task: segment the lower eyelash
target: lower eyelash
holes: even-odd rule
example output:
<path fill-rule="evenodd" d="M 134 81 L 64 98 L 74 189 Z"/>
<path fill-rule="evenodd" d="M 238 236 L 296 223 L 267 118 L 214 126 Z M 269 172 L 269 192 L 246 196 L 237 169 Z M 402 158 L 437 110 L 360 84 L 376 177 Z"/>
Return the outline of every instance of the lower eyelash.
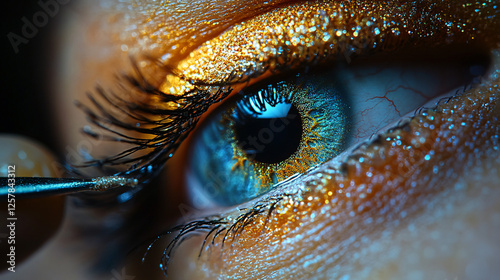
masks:
<path fill-rule="evenodd" d="M 225 217 L 208 217 L 204 219 L 195 220 L 185 224 L 174 227 L 167 231 L 159 235 L 150 242 L 143 256 L 142 261 L 144 263 L 147 256 L 153 246 L 163 238 L 168 236 L 173 233 L 178 232 L 168 244 L 163 251 L 160 262 L 160 267 L 163 271 L 164 275 L 168 276 L 168 266 L 176 248 L 180 246 L 184 241 L 194 234 L 202 232 L 206 232 L 203 242 L 198 255 L 198 259 L 201 258 L 203 252 L 206 246 L 215 246 L 217 237 L 221 237 L 221 252 L 227 241 L 234 242 L 240 233 L 253 221 L 255 217 L 267 212 L 267 216 L 264 224 L 261 230 L 265 230 L 266 225 L 274 211 L 276 206 L 279 202 L 292 197 L 297 194 L 286 193 L 282 194 L 278 194 L 257 202 L 249 209 L 243 208 L 238 210 L 243 212 L 235 218 Z"/>
<path fill-rule="evenodd" d="M 215 91 L 201 87 L 196 87 L 181 95 L 177 95 L 164 92 L 152 85 L 139 69 L 135 60 L 130 59 L 135 71 L 133 74 L 119 76 L 118 87 L 122 91 L 118 94 L 110 90 L 97 86 L 93 94 L 86 94 L 94 109 L 79 102 L 75 104 L 87 115 L 89 122 L 106 132 L 98 133 L 86 126 L 82 132 L 95 139 L 124 143 L 132 145 L 132 147 L 112 156 L 96 159 L 91 157 L 82 164 L 71 164 L 77 174 L 79 168 L 95 167 L 105 173 L 113 173 L 113 175 L 137 178 L 142 182 L 146 182 L 161 170 L 161 166 L 169 159 L 182 141 L 193 128 L 198 121 L 200 116 L 214 103 L 225 98 L 233 90 L 229 87 L 219 86 Z M 139 102 L 140 97 L 155 101 L 153 102 Z M 140 136 L 135 137 L 126 133 L 139 133 Z M 171 106 L 158 109 L 159 104 Z M 106 109 L 103 105 L 109 106 L 115 110 Z M 160 65 L 164 69 L 170 69 L 166 66 Z M 138 154 L 142 151 L 146 151 L 145 154 Z M 126 95 L 125 99 L 119 95 Z"/>

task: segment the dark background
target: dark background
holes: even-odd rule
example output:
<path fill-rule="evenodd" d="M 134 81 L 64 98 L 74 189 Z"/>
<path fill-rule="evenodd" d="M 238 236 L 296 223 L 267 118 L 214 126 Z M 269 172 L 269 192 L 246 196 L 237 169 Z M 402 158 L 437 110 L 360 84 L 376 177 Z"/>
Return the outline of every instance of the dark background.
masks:
<path fill-rule="evenodd" d="M 3 2 L 2 17 L 2 32 L 1 49 L 2 57 L 1 64 L 2 68 L 1 77 L 0 128 L 0 133 L 12 133 L 24 135 L 42 142 L 46 146 L 54 151 L 54 129 L 51 125 L 49 114 L 50 97 L 48 93 L 47 78 L 43 75 L 48 73 L 50 60 L 49 41 L 51 33 L 57 21 L 57 15 L 50 17 L 47 25 L 38 29 L 38 33 L 25 44 L 19 45 L 19 51 L 16 55 L 7 35 L 11 32 L 21 36 L 24 23 L 21 19 L 25 17 L 31 21 L 35 13 L 42 9 L 35 0 L 11 0 Z"/>
<path fill-rule="evenodd" d="M 50 38 L 53 33 L 53 27 L 57 25 L 57 14 L 53 17 L 49 17 L 47 25 L 39 28 L 35 36 L 29 39 L 27 43 L 19 45 L 19 51 L 16 55 L 7 35 L 11 32 L 21 36 L 24 23 L 21 18 L 26 17 L 31 22 L 35 13 L 41 11 L 38 0 L 10 0 L 3 2 L 0 49 L 1 53 L 0 96 L 0 133 L 19 134 L 41 142 L 51 150 L 55 150 L 55 135 L 50 116 L 50 97 L 48 93 L 48 75 L 52 58 L 49 46 Z M 18 220 L 16 224 L 16 268 L 56 232 L 62 219 L 64 206 L 64 197 L 48 197 L 48 198 L 20 200 L 16 201 L 16 216 Z M 8 244 L 2 235 L 0 242 L 0 273 L 4 272 L 8 266 L 7 260 Z M 5 221 L 7 206 L 7 199 L 0 201 L 0 218 L 2 226 L 0 233 L 6 234 L 7 230 Z M 0 145 L 0 150 L 7 148 Z"/>

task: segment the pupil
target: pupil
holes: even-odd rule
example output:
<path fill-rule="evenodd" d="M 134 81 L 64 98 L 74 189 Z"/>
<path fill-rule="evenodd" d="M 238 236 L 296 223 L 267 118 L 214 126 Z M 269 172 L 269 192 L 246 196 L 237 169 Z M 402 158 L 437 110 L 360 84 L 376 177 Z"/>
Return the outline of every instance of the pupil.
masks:
<path fill-rule="evenodd" d="M 282 102 L 273 106 L 267 105 L 265 110 L 261 112 L 254 110 L 258 113 L 248 114 L 239 112 L 235 126 L 235 130 L 236 140 L 241 149 L 246 153 L 248 158 L 264 163 L 270 163 L 268 164 L 278 163 L 287 159 L 296 151 L 300 144 L 302 133 L 302 123 L 300 114 L 296 107 L 289 103 Z"/>

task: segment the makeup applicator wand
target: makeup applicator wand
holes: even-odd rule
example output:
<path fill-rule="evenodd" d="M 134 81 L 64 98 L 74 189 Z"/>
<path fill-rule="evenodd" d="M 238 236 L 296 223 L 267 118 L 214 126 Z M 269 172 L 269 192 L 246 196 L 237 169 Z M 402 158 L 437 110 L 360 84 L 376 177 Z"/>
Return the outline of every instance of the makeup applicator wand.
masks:
<path fill-rule="evenodd" d="M 107 176 L 88 179 L 76 178 L 59 178 L 37 177 L 20 177 L 10 178 L 4 177 L 0 178 L 0 197 L 6 197 L 10 194 L 14 194 L 15 196 L 24 198 L 37 197 L 61 194 L 72 194 L 72 193 L 88 191 L 96 192 L 125 187 L 134 187 L 138 184 L 138 180 L 134 179 L 115 176 Z"/>

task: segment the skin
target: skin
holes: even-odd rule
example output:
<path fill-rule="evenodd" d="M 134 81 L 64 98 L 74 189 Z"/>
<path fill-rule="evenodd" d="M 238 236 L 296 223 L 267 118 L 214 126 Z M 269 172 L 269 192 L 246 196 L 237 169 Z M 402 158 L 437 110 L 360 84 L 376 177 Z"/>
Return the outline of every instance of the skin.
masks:
<path fill-rule="evenodd" d="M 425 146 L 411 144 L 420 138 L 404 130 L 398 130 L 383 136 L 402 137 L 417 153 L 409 155 L 399 146 L 391 150 L 391 141 L 364 146 L 355 152 L 349 150 L 304 176 L 290 182 L 278 190 L 243 206 L 251 207 L 256 201 L 270 199 L 298 190 L 304 198 L 310 196 L 315 203 L 308 205 L 295 194 L 286 197 L 301 205 L 278 204 L 278 212 L 268 222 L 265 215 L 258 215 L 236 240 L 221 247 L 221 236 L 197 258 L 205 235 L 198 235 L 180 244 L 169 267 L 169 279 L 211 279 L 228 277 L 250 279 L 348 279 L 403 279 L 491 279 L 500 272 L 497 264 L 500 245 L 497 236 L 500 231 L 500 188 L 500 167 L 498 141 L 500 107 L 498 81 L 493 75 L 500 59 L 494 57 L 491 71 L 477 88 L 465 92 L 463 96 L 437 108 L 433 119 L 420 115 L 407 125 L 410 131 L 418 131 L 427 136 Z M 63 132 L 58 136 L 62 149 L 58 152 L 71 160 L 78 148 L 85 147 L 94 154 L 120 152 L 120 146 L 82 137 L 78 130 L 87 123 L 83 115 L 70 104 L 75 100 L 85 100 L 84 93 L 99 84 L 107 88 L 116 88 L 115 74 L 133 71 L 129 56 L 138 57 L 139 68 L 152 76 L 158 87 L 163 83 L 164 71 L 156 72 L 148 62 L 142 63 L 141 53 L 159 57 L 168 52 L 172 63 L 183 61 L 197 46 L 218 35 L 233 24 L 269 11 L 272 7 L 219 1 L 208 9 L 200 2 L 194 1 L 188 5 L 192 12 L 181 12 L 177 24 L 164 27 L 162 36 L 150 36 L 153 24 L 138 24 L 135 29 L 127 28 L 146 19 L 145 3 L 130 11 L 113 5 L 109 8 L 79 2 L 67 7 L 65 25 L 58 38 L 59 52 L 62 58 L 56 73 L 52 73 L 57 111 L 56 122 Z M 66 217 L 59 232 L 47 245 L 19 267 L 19 271 L 5 278 L 20 279 L 34 275 L 55 279 L 108 279 L 125 266 L 128 275 L 141 279 L 162 279 L 163 274 L 158 268 L 161 251 L 168 243 L 169 237 L 162 239 L 153 249 L 144 265 L 137 265 L 144 250 L 135 251 L 126 258 L 121 258 L 130 248 L 172 224 L 177 224 L 183 212 L 176 206 L 192 203 L 193 198 L 178 189 L 185 179 L 179 175 L 185 166 L 191 139 L 187 139 L 167 165 L 165 174 L 148 191 L 153 193 L 124 205 L 109 205 L 103 208 L 77 207 L 75 202 L 88 200 L 81 197 L 68 198 Z M 197 219 L 213 212 L 228 218 L 242 213 L 235 207 L 220 209 L 196 209 L 198 205 L 193 205 Z M 112 249 L 102 249 L 108 245 L 119 253 L 108 258 L 116 260 L 110 266 L 101 261 Z M 363 184 L 369 186 L 371 194 L 363 197 L 355 190 Z M 458 146 L 452 146 L 439 134 L 456 137 Z M 457 128 L 463 121 L 468 124 L 459 130 L 449 130 L 448 117 Z M 152 23 L 170 18 L 168 12 L 152 19 Z M 438 155 L 428 160 L 421 160 L 431 149 Z M 335 175 L 318 182 L 318 174 L 325 176 L 331 171 Z M 200 29 L 193 41 L 192 33 L 175 31 Z M 421 123 L 433 124 L 440 129 L 431 131 Z M 348 185 L 354 186 L 337 193 L 339 184 Z M 382 174 L 378 182 L 366 173 Z M 212 26 L 204 24 L 207 18 L 220 24 Z M 333 192 L 326 203 L 324 190 Z M 385 211 L 380 210 L 392 200 L 396 201 Z M 137 222 L 137 216 L 151 218 L 147 221 Z M 454 108 L 462 114 L 446 115 Z M 435 173 L 432 167 L 440 164 L 439 172 Z M 359 163 L 359 156 L 367 158 L 365 163 Z M 237 84 L 234 93 L 246 85 Z M 351 216 L 351 210 L 363 208 Z M 293 215 L 284 209 L 296 209 Z M 344 192 L 351 192 L 354 198 L 346 196 Z M 118 212 L 124 219 L 115 219 Z M 146 35 L 134 37 L 133 32 Z M 410 164 L 404 159 L 416 159 Z"/>

